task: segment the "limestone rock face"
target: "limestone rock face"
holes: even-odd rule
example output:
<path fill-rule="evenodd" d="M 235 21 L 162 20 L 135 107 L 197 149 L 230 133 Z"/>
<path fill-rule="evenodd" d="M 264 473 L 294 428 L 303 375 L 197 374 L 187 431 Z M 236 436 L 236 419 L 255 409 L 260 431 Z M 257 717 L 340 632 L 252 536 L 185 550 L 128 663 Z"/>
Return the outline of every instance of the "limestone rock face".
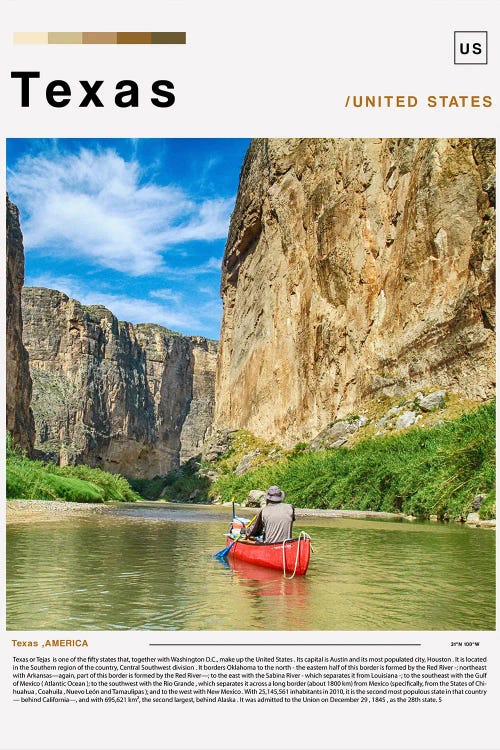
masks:
<path fill-rule="evenodd" d="M 202 338 L 181 336 L 157 325 L 134 325 L 118 321 L 110 311 L 100 306 L 85 307 L 60 292 L 43 288 L 24 288 L 22 305 L 25 343 L 30 355 L 30 365 L 33 381 L 33 407 L 37 431 L 36 448 L 63 463 L 84 463 L 128 476 L 149 478 L 177 468 L 180 462 L 198 453 L 212 421 L 217 343 Z"/>
<path fill-rule="evenodd" d="M 495 149 L 493 139 L 274 139 L 253 141 L 245 158 L 223 263 L 222 293 L 224 308 L 216 386 L 215 428 L 243 428 L 288 447 L 301 440 L 309 440 L 333 420 L 355 413 L 364 400 L 381 395 L 393 396 L 438 386 L 476 400 L 493 396 L 495 379 L 494 352 Z"/>
<path fill-rule="evenodd" d="M 360 416 L 348 421 L 340 420 L 327 427 L 318 435 L 314 439 L 310 444 L 309 448 L 315 450 L 340 447 L 347 443 L 349 436 L 366 426 L 368 420 L 365 416 Z"/>
<path fill-rule="evenodd" d="M 6 429 L 11 432 L 14 443 L 31 454 L 34 438 L 34 421 L 30 406 L 32 386 L 28 362 L 28 354 L 22 340 L 23 328 L 21 309 L 21 292 L 24 281 L 24 256 L 23 239 L 20 227 L 18 209 L 7 197 L 6 208 L 6 249 L 7 253 L 6 264 Z"/>
<path fill-rule="evenodd" d="M 215 375 L 217 352 L 217 343 L 202 337 L 187 337 L 175 334 L 158 325 L 135 325 L 134 329 L 137 340 L 146 357 L 146 377 L 150 393 L 154 401 L 155 422 L 159 430 L 160 441 L 157 450 L 165 450 L 168 446 L 174 460 L 171 468 L 175 468 L 199 453 L 212 425 L 215 394 Z"/>

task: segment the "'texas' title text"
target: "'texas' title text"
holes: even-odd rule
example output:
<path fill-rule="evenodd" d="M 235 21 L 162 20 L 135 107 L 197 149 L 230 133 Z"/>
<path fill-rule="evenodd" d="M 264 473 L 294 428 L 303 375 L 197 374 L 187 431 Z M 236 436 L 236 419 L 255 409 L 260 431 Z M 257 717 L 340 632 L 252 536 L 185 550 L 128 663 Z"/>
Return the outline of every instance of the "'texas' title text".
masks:
<path fill-rule="evenodd" d="M 47 104 L 54 108 L 64 108 L 71 103 L 81 108 L 92 107 L 100 108 L 105 106 L 105 97 L 102 88 L 105 82 L 101 80 L 89 81 L 80 79 L 76 84 L 72 84 L 62 79 L 53 80 L 44 85 L 40 81 L 41 75 L 39 71 L 11 71 L 11 78 L 20 81 L 20 98 L 21 108 L 31 107 L 33 90 L 37 89 L 37 94 L 42 87 Z M 141 103 L 141 95 L 140 88 L 137 82 L 131 79 L 124 79 L 117 82 L 114 87 L 113 105 L 119 108 L 138 108 Z M 171 107 L 175 103 L 174 85 L 170 80 L 160 79 L 152 82 L 149 102 L 156 107 L 163 108 Z"/>

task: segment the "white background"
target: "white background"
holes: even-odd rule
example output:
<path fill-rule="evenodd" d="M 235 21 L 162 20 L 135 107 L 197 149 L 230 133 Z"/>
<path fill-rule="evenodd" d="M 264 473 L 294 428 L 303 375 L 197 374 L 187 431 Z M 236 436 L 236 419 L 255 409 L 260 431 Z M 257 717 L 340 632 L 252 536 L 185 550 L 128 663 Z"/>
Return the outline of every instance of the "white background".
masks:
<path fill-rule="evenodd" d="M 500 16 L 498 1 L 432 2 L 310 2 L 177 0 L 169 2 L 96 2 L 76 3 L 32 0 L 6 0 L 0 38 L 2 57 L 2 141 L 9 137 L 423 137 L 494 136 L 498 135 L 499 27 Z M 497 633 L 253 633 L 91 633 L 87 653 L 148 655 L 150 641 L 191 642 L 421 642 L 420 654 L 459 654 L 449 646 L 451 640 L 481 640 L 480 652 L 490 654 L 490 693 L 484 701 L 459 701 L 438 706 L 281 706 L 146 706 L 33 705 L 11 704 L 8 680 L 3 680 L 3 721 L 1 747 L 7 750 L 144 750 L 162 748 L 334 748 L 492 750 L 500 747 L 499 732 L 495 725 L 499 698 Z M 187 31 L 186 46 L 13 46 L 12 31 Z M 41 83 L 34 84 L 31 108 L 20 108 L 20 82 L 9 79 L 11 70 L 40 70 L 42 84 L 63 77 L 75 90 L 75 102 L 63 109 L 53 109 L 46 103 Z M 489 30 L 489 65 L 453 65 L 453 34 L 454 30 Z M 347 95 L 415 95 L 421 106 L 411 109 L 347 110 L 342 106 Z M 424 100 L 431 95 L 492 95 L 495 106 L 489 109 L 426 109 Z M 136 80 L 142 88 L 141 107 L 136 110 L 113 107 L 114 84 L 125 77 Z M 175 83 L 176 103 L 171 109 L 159 109 L 148 103 L 151 82 L 165 77 Z M 106 107 L 81 109 L 79 79 L 106 81 L 100 92 Z M 72 633 L 10 633 L 0 633 L 3 673 L 8 676 L 12 638 L 72 637 Z M 4 176 L 5 146 L 2 142 L 0 172 Z M 262 732 L 247 732 L 245 726 L 260 724 Z M 250 644 L 247 654 L 259 653 L 258 646 Z M 412 654 L 398 647 L 394 655 Z"/>

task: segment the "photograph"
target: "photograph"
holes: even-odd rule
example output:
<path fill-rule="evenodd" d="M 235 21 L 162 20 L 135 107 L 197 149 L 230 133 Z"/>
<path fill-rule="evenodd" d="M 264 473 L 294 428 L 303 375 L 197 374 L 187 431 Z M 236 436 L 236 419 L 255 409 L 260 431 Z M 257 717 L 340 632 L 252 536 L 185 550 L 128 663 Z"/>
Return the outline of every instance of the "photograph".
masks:
<path fill-rule="evenodd" d="M 11 631 L 495 631 L 495 623 L 495 150 L 495 138 L 6 138 L 6 482 L 7 486 L 6 627 Z"/>

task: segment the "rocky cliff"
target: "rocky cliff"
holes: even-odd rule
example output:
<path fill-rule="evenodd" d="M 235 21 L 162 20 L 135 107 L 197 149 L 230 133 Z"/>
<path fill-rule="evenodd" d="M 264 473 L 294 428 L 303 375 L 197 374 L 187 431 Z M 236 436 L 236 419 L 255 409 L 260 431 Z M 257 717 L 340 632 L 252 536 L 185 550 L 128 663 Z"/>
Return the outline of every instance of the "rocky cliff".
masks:
<path fill-rule="evenodd" d="M 177 468 L 180 462 L 198 453 L 212 421 L 217 343 L 202 338 L 182 336 L 157 325 L 135 325 L 118 321 L 110 311 L 100 306 L 86 307 L 60 292 L 43 288 L 24 288 L 22 298 L 25 343 L 29 353 L 33 387 L 33 411 L 35 416 L 37 437 L 36 448 L 62 462 L 84 463 L 128 476 L 149 478 Z"/>
<path fill-rule="evenodd" d="M 314 436 L 333 420 L 356 412 L 365 399 L 440 387 L 476 400 L 493 396 L 495 375 L 494 354 L 495 151 L 493 139 L 273 139 L 253 141 L 244 162 L 223 263 L 222 291 L 224 308 L 216 386 L 216 428 L 242 428 L 286 446 Z"/>
<path fill-rule="evenodd" d="M 7 197 L 6 206 L 6 375 L 6 428 L 11 432 L 14 443 L 30 453 L 33 447 L 34 433 L 34 422 L 30 406 L 32 386 L 28 363 L 28 354 L 22 342 L 23 328 L 21 309 L 21 292 L 24 281 L 24 256 L 23 239 L 20 227 L 18 209 Z"/>

